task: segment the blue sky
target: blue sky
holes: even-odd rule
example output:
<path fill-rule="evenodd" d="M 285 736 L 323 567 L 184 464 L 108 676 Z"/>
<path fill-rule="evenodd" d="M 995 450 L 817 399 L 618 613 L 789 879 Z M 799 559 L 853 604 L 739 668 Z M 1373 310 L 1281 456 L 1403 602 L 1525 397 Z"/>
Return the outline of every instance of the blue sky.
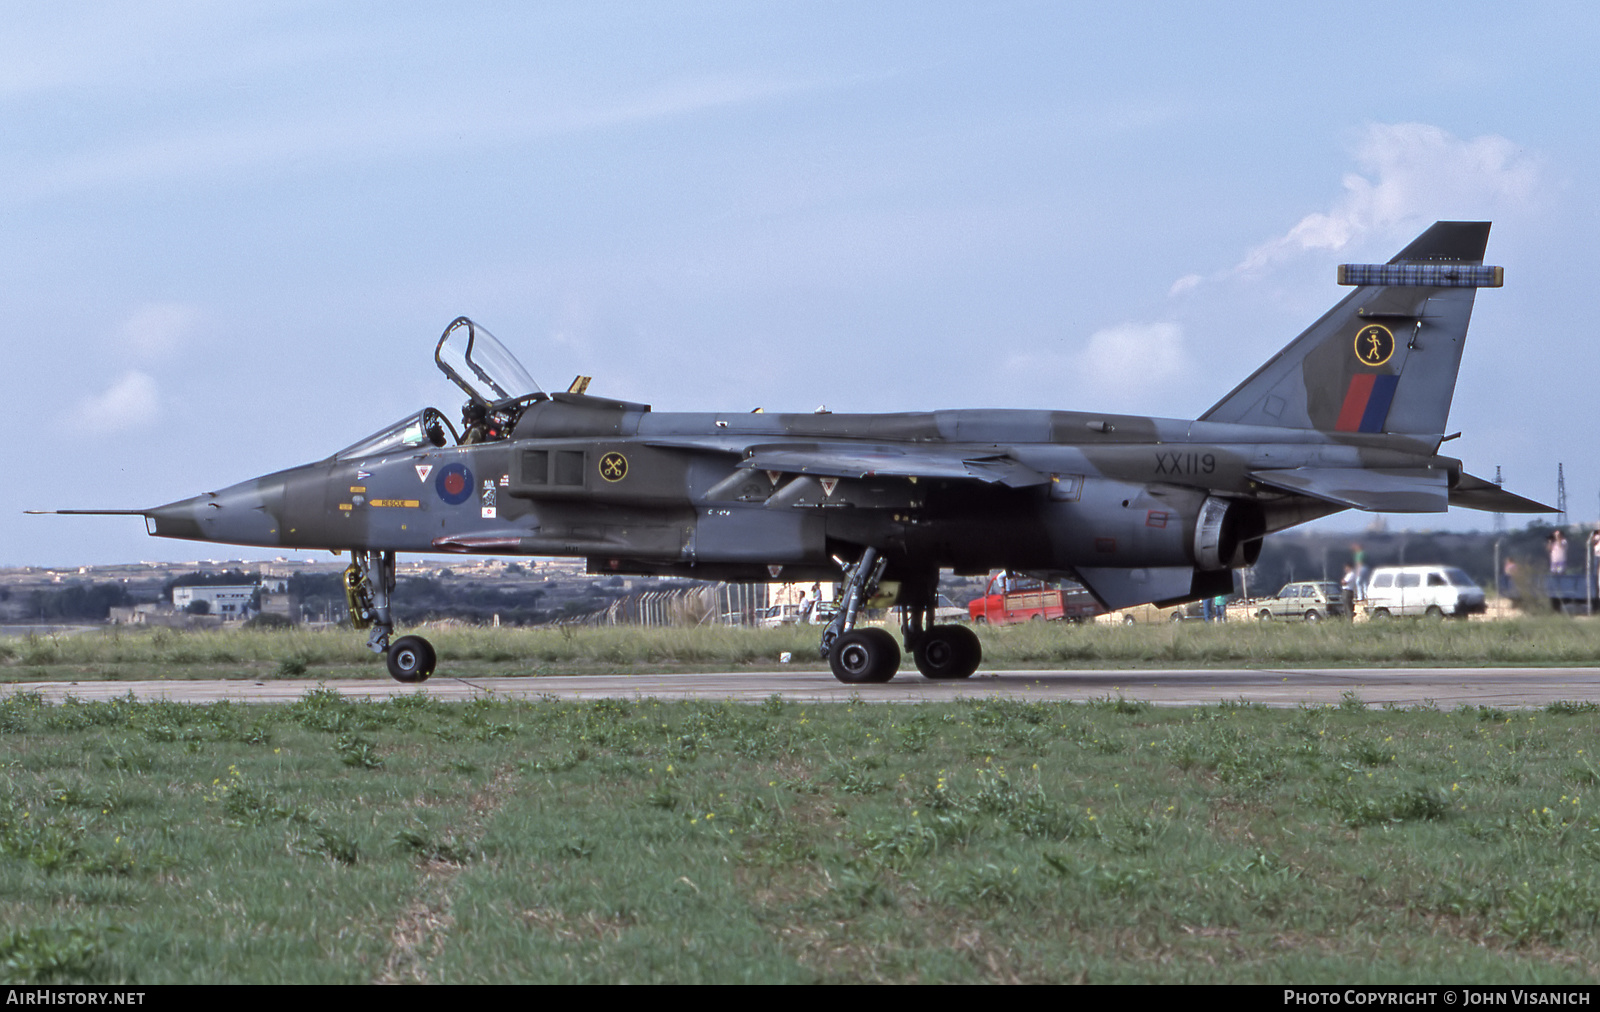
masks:
<path fill-rule="evenodd" d="M 547 389 L 591 373 L 594 392 L 676 409 L 890 411 L 961 407 L 1052 407 L 1196 416 L 1338 299 L 1336 263 L 1386 259 L 1436 218 L 1495 220 L 1488 259 L 1507 268 L 1507 287 L 1480 293 L 1451 419 L 1453 452 L 1486 477 L 1503 465 L 1510 488 L 1550 500 L 1563 461 L 1575 520 L 1600 510 L 1600 453 L 1593 444 L 1595 208 L 1600 205 L 1596 7 L 1578 4 L 829 4 L 147 4 L 0 4 L 0 259 L 11 480 L 0 495 L 0 565 L 249 557 L 263 553 L 147 538 L 137 519 L 24 517 L 24 508 L 151 506 L 323 456 L 426 403 L 454 412 L 461 397 L 432 367 L 431 345 L 452 317 L 469 314 L 508 344 Z M 1489 527 L 1488 515 L 1390 519 L 1416 526 Z"/>

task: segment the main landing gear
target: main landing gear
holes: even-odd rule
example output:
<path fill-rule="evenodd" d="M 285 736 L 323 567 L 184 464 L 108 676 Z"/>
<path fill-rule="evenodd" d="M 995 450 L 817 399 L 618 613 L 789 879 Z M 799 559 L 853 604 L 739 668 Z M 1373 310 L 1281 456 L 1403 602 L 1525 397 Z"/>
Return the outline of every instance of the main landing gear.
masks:
<path fill-rule="evenodd" d="M 353 561 L 344 574 L 351 623 L 356 629 L 371 627 L 367 648 L 385 656 L 388 671 L 395 680 L 404 683 L 416 683 L 426 680 L 434 671 L 437 659 L 433 646 L 423 637 L 409 635 L 390 642 L 392 631 L 391 597 L 395 584 L 395 558 L 393 552 L 353 552 Z"/>
<path fill-rule="evenodd" d="M 854 628 L 861 606 L 876 592 L 887 564 L 875 548 L 867 548 L 857 562 L 846 567 L 839 612 L 822 634 L 821 650 L 837 680 L 849 684 L 882 683 L 894 678 L 903 655 L 893 636 L 883 628 Z M 968 627 L 956 625 L 932 625 L 935 580 L 916 597 L 927 602 L 903 608 L 902 636 L 918 670 L 930 680 L 961 679 L 972 676 L 982 659 L 981 643 Z"/>

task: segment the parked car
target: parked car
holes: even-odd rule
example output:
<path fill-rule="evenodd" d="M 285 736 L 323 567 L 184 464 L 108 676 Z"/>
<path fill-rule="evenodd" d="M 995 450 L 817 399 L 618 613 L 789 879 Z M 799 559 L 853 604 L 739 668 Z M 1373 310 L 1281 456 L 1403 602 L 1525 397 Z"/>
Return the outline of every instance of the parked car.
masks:
<path fill-rule="evenodd" d="M 1329 581 L 1306 581 L 1286 584 L 1275 597 L 1253 602 L 1252 611 L 1259 620 L 1299 620 L 1314 622 L 1330 617 L 1341 617 L 1344 613 L 1339 584 Z"/>
<path fill-rule="evenodd" d="M 940 625 L 964 622 L 969 618 L 968 609 L 954 605 L 947 595 L 941 593 L 936 595 L 936 603 L 933 622 Z M 903 616 L 903 609 L 897 607 L 892 610 L 894 620 L 897 625 Z"/>
<path fill-rule="evenodd" d="M 1203 602 L 1197 601 L 1175 606 L 1159 607 L 1153 604 L 1142 604 L 1101 614 L 1095 617 L 1094 622 L 1101 624 L 1118 624 L 1129 625 L 1147 623 L 1197 621 L 1203 619 Z"/>
<path fill-rule="evenodd" d="M 1458 568 L 1440 565 L 1379 566 L 1371 572 L 1364 606 L 1366 613 L 1375 620 L 1398 616 L 1462 617 L 1486 611 L 1485 593 L 1467 574 Z"/>

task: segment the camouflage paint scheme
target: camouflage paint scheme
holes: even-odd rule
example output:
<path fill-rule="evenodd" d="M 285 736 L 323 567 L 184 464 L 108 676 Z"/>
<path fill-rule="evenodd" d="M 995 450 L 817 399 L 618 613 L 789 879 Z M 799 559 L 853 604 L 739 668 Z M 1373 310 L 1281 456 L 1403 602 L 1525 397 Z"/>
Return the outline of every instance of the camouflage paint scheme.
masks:
<path fill-rule="evenodd" d="M 1465 473 L 1459 460 L 1439 454 L 1477 286 L 1498 285 L 1499 268 L 1481 268 L 1490 224 L 1439 221 L 1389 263 L 1444 272 L 1442 284 L 1360 285 L 1197 421 L 1065 411 L 967 410 L 887 414 L 670 413 L 577 392 L 476 399 L 505 413 L 509 439 L 454 446 L 432 408 L 327 459 L 138 513 L 156 536 L 261 546 L 366 551 L 585 556 L 592 571 L 751 581 L 837 580 L 841 566 L 875 549 L 906 605 L 930 608 L 940 568 L 971 574 L 1004 568 L 1079 579 L 1109 609 L 1149 602 L 1167 604 L 1232 592 L 1232 569 L 1255 561 L 1263 536 L 1337 511 L 1440 512 L 1452 505 L 1507 513 L 1548 510 Z M 435 359 L 470 394 L 475 384 L 439 356 L 464 318 L 447 330 Z"/>

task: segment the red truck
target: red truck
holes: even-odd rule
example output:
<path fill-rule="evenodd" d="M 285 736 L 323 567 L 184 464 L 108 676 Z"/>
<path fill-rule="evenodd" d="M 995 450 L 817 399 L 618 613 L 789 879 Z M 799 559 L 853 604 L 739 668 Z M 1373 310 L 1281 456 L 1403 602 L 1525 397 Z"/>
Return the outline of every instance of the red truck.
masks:
<path fill-rule="evenodd" d="M 985 594 L 971 601 L 968 610 L 972 622 L 999 625 L 1039 620 L 1065 620 L 1076 623 L 1090 620 L 1102 610 L 1087 590 L 1074 584 L 1057 586 L 1003 572 L 991 576 Z"/>

